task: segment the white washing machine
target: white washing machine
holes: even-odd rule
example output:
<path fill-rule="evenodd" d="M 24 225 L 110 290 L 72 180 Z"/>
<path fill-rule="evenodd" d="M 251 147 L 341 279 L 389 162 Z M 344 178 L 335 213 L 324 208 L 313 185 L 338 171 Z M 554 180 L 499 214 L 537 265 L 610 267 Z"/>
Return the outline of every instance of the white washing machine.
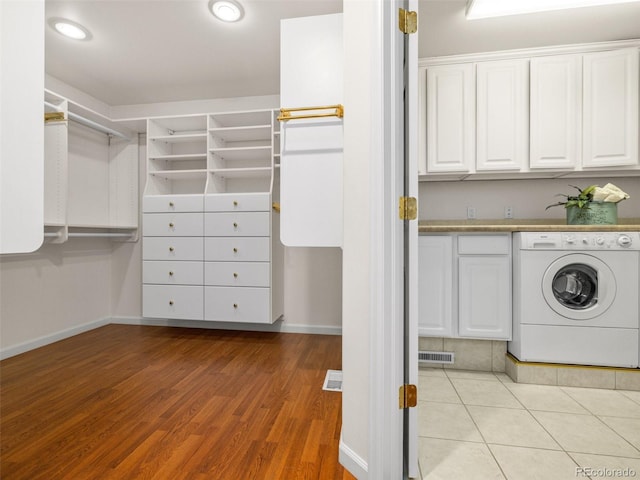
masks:
<path fill-rule="evenodd" d="M 624 367 L 639 367 L 640 319 L 640 232 L 517 232 L 513 237 L 514 284 L 513 315 L 513 340 L 508 343 L 508 351 L 521 361 Z"/>

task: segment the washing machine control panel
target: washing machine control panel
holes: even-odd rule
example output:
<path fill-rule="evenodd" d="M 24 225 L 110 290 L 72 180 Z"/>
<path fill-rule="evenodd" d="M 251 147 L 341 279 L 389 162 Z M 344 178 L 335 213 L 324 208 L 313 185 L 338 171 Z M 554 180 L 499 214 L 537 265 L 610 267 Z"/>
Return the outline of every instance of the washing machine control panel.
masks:
<path fill-rule="evenodd" d="M 521 232 L 521 249 L 546 250 L 640 250 L 640 232 Z"/>
<path fill-rule="evenodd" d="M 562 233 L 563 247 L 569 250 L 589 249 L 602 250 L 636 250 L 640 249 L 640 239 L 637 232 L 628 233 L 608 232 L 582 232 L 578 233 Z"/>

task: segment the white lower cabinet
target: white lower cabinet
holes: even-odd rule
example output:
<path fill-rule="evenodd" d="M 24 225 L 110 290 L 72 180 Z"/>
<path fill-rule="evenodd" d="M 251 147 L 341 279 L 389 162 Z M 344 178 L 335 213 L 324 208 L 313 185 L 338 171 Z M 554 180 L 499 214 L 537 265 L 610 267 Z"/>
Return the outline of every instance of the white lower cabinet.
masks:
<path fill-rule="evenodd" d="M 419 334 L 423 336 L 507 340 L 511 339 L 511 257 L 510 234 L 453 234 L 423 235 L 419 237 Z"/>

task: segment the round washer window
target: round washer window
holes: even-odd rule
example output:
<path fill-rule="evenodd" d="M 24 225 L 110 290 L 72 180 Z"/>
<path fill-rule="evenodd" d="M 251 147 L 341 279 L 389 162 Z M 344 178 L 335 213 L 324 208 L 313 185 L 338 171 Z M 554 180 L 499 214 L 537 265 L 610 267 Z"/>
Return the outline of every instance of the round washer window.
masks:
<path fill-rule="evenodd" d="M 555 297 L 559 302 L 568 308 L 576 310 L 581 310 L 592 307 L 598 300 L 598 276 L 596 270 L 587 265 L 581 264 L 571 264 L 562 268 L 554 277 L 552 283 L 552 290 Z"/>
<path fill-rule="evenodd" d="M 598 317 L 611 307 L 616 295 L 616 280 L 610 268 L 600 259 L 585 253 L 569 253 L 558 258 L 547 267 L 542 279 L 542 290 L 543 296 L 548 306 L 557 313 L 570 320 L 588 320 Z"/>

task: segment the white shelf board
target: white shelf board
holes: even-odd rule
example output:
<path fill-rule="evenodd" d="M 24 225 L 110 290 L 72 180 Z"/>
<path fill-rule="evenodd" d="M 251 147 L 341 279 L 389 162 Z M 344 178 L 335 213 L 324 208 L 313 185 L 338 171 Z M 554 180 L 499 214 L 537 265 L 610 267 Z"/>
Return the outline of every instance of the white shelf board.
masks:
<path fill-rule="evenodd" d="M 209 150 L 211 153 L 225 160 L 258 160 L 262 159 L 270 161 L 271 153 L 271 145 L 266 146 L 248 147 L 215 148 Z"/>
<path fill-rule="evenodd" d="M 202 179 L 206 177 L 207 170 L 203 169 L 197 170 L 167 170 L 161 171 L 149 172 L 149 176 L 153 176 L 163 178 L 169 180 L 181 180 L 198 179 Z"/>
<path fill-rule="evenodd" d="M 152 141 L 160 141 L 166 143 L 182 143 L 201 142 L 205 142 L 207 137 L 205 132 L 200 133 L 178 134 L 170 135 L 154 136 L 149 139 Z"/>
<path fill-rule="evenodd" d="M 234 127 L 226 127 L 210 128 L 209 131 L 212 135 L 227 142 L 254 141 L 267 141 L 271 139 L 271 125 L 266 124 L 264 125 L 257 125 Z"/>
<path fill-rule="evenodd" d="M 157 160 L 183 161 L 194 160 L 206 160 L 206 153 L 196 153 L 192 154 L 181 154 L 159 155 L 150 155 L 148 159 Z"/>
<path fill-rule="evenodd" d="M 256 168 L 235 168 L 219 169 L 211 170 L 211 173 L 215 176 L 219 176 L 225 178 L 262 178 L 271 176 L 272 171 L 271 167 L 260 167 Z"/>

